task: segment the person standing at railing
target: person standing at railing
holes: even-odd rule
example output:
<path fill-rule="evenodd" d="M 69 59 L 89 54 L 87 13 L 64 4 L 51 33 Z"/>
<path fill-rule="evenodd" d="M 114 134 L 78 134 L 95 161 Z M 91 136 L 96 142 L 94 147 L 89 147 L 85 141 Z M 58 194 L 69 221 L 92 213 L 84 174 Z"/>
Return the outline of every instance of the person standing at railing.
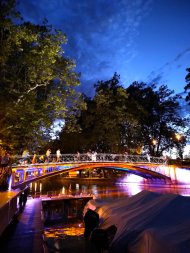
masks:
<path fill-rule="evenodd" d="M 163 158 L 165 164 L 168 164 L 169 162 L 169 158 L 170 160 L 169 156 L 165 155 Z"/>
<path fill-rule="evenodd" d="M 124 154 L 125 160 L 126 161 L 128 161 L 128 152 L 126 150 Z"/>
<path fill-rule="evenodd" d="M 27 164 L 29 159 L 29 151 L 26 149 L 25 149 L 22 154 L 22 164 Z"/>
<path fill-rule="evenodd" d="M 60 162 L 61 160 L 61 153 L 59 148 L 56 152 L 56 156 L 57 158 L 56 162 Z"/>
<path fill-rule="evenodd" d="M 77 151 L 76 158 L 77 161 L 80 161 L 80 153 L 81 152 Z"/>
<path fill-rule="evenodd" d="M 148 153 L 146 156 L 149 163 L 151 162 L 150 157 L 150 155 Z"/>
<path fill-rule="evenodd" d="M 38 163 L 44 163 L 45 161 L 44 156 L 42 154 L 39 158 Z"/>
<path fill-rule="evenodd" d="M 86 154 L 87 156 L 87 160 L 90 160 L 88 161 L 92 160 L 92 153 L 90 149 Z"/>
<path fill-rule="evenodd" d="M 51 149 L 47 149 L 46 154 L 46 158 L 45 162 L 50 162 Z"/>
<path fill-rule="evenodd" d="M 93 151 L 91 155 L 91 159 L 94 163 L 96 160 L 97 152 L 95 151 Z"/>
<path fill-rule="evenodd" d="M 38 163 L 37 162 L 37 155 L 34 151 L 34 154 L 32 160 L 32 164 Z"/>

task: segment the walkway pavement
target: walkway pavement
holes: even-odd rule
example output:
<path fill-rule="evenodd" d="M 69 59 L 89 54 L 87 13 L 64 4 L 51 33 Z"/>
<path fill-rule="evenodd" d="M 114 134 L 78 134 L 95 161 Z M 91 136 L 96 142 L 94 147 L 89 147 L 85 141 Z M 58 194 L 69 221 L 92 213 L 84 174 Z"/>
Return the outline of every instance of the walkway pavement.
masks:
<path fill-rule="evenodd" d="M 28 200 L 24 209 L 14 220 L 10 225 L 4 232 L 0 239 L 0 252 L 3 253 L 43 253 L 43 240 L 42 236 L 43 232 L 43 223 L 41 219 L 41 199 L 28 199 Z"/>

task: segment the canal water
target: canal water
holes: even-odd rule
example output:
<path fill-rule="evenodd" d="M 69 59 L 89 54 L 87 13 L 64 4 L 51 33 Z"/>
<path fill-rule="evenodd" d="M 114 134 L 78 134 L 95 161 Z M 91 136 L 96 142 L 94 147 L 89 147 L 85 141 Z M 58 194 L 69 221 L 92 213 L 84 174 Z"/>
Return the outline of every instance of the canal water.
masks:
<path fill-rule="evenodd" d="M 100 199 L 105 198 L 120 198 L 126 196 L 131 196 L 136 194 L 143 190 L 153 191 L 163 193 L 170 193 L 179 194 L 185 196 L 190 196 L 190 182 L 167 182 L 159 180 L 153 180 L 148 182 L 140 177 L 135 175 L 130 174 L 128 175 L 114 179 L 80 179 L 65 178 L 61 176 L 57 176 L 40 180 L 35 182 L 30 185 L 30 193 L 34 196 L 39 196 L 43 194 L 50 194 L 54 195 L 63 194 L 75 195 L 86 194 L 92 194 L 96 198 Z M 188 175 L 189 180 L 190 179 L 190 175 Z"/>
<path fill-rule="evenodd" d="M 34 197 L 39 197 L 45 194 L 52 196 L 62 194 L 77 195 L 92 195 L 94 199 L 99 199 L 106 200 L 117 198 L 125 198 L 136 194 L 143 190 L 145 190 L 163 193 L 170 193 L 179 194 L 185 196 L 190 196 L 190 184 L 186 183 L 168 182 L 157 180 L 147 182 L 140 177 L 131 174 L 129 175 L 124 175 L 115 179 L 91 179 L 85 178 L 81 179 L 65 178 L 60 175 L 35 182 L 30 185 L 30 194 Z M 75 213 L 75 217 L 71 215 L 69 218 L 45 224 L 44 229 L 44 236 L 46 243 L 47 252 L 52 253 L 61 251 L 68 252 L 77 252 L 80 248 L 80 252 L 87 252 L 83 236 L 84 230 L 83 217 Z M 79 210 L 81 215 L 81 210 Z"/>

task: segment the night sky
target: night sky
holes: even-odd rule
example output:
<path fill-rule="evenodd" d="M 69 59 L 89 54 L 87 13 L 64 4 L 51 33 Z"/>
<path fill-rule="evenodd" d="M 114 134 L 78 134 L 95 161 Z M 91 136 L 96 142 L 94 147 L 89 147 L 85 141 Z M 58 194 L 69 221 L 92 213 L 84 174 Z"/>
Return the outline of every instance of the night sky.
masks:
<path fill-rule="evenodd" d="M 155 82 L 159 84 L 166 84 L 169 88 L 177 93 L 183 92 L 185 84 L 186 68 L 190 67 L 190 0 L 83 0 L 19 0 L 18 8 L 26 21 L 30 21 L 34 23 L 42 23 L 45 17 L 55 28 L 60 29 L 67 35 L 68 42 L 65 48 L 66 55 L 76 60 L 77 67 L 76 70 L 81 73 L 81 91 L 84 91 L 87 95 L 91 95 L 93 90 L 92 87 L 97 80 L 106 80 L 111 79 L 115 71 L 120 75 L 123 86 L 126 87 L 134 81 L 143 81 L 148 83 Z"/>

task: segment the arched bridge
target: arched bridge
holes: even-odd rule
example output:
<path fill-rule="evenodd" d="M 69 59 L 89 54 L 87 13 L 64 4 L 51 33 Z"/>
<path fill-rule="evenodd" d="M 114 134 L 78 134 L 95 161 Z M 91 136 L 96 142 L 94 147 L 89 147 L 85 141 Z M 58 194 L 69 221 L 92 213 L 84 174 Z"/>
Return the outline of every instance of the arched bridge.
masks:
<path fill-rule="evenodd" d="M 17 188 L 22 187 L 34 181 L 59 174 L 69 172 L 80 171 L 86 169 L 93 169 L 97 168 L 120 170 L 136 174 L 147 179 L 157 178 L 158 179 L 170 179 L 170 177 L 167 170 L 163 170 L 163 165 L 167 164 L 166 163 L 166 159 L 159 157 L 154 157 L 135 155 L 111 154 L 65 154 L 57 158 L 55 154 L 50 157 L 44 157 L 45 159 L 42 163 L 39 156 L 32 156 L 24 157 L 15 156 L 13 160 L 12 173 L 12 188 Z"/>

